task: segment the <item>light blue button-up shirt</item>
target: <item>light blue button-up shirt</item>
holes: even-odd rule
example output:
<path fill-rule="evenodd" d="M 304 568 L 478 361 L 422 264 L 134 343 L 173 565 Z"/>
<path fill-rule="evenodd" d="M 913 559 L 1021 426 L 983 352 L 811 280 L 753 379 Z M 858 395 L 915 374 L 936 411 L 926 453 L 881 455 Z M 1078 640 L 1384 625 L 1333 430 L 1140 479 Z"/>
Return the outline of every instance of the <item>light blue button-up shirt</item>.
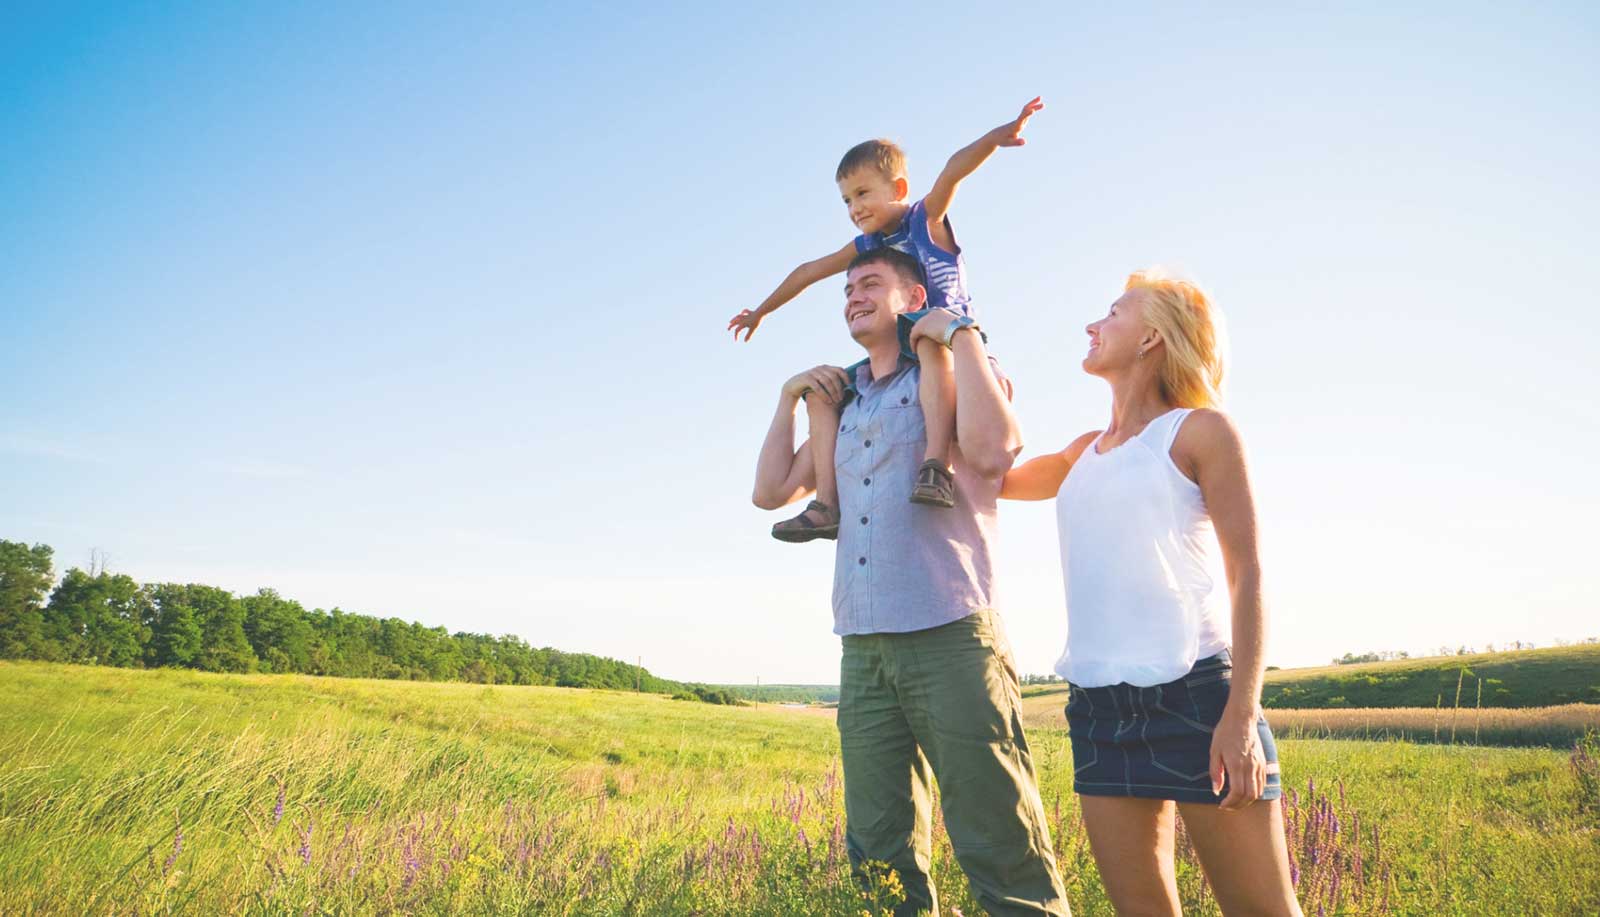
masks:
<path fill-rule="evenodd" d="M 835 452 L 841 516 L 833 588 L 834 632 L 840 635 L 911 632 L 938 626 L 996 606 L 992 560 L 1000 479 L 984 479 L 969 471 L 957 447 L 953 448 L 956 502 L 953 508 L 931 507 L 908 502 L 926 447 L 926 427 L 918 396 L 920 366 L 903 358 L 894 374 L 874 380 L 868 363 L 855 366 L 855 397 L 844 408 Z M 996 377 L 1004 377 L 991 361 Z"/>

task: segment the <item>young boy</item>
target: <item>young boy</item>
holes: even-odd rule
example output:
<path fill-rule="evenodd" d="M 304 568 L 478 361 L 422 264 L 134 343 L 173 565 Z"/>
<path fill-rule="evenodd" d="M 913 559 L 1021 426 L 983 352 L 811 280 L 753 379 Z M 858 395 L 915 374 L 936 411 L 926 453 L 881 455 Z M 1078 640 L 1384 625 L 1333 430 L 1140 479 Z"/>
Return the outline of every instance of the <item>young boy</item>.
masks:
<path fill-rule="evenodd" d="M 1025 105 L 1016 119 L 998 126 L 952 156 L 924 199 L 908 204 L 908 183 L 904 154 L 895 144 L 884 140 L 866 141 L 848 151 L 836 171 L 836 180 L 851 219 L 862 234 L 837 251 L 799 266 L 754 310 L 742 310 L 728 322 L 736 339 L 742 330 L 747 342 L 764 318 L 819 280 L 841 273 L 858 252 L 888 246 L 915 257 L 926 273 L 928 301 L 925 309 L 899 317 L 902 353 L 923 365 L 918 394 L 926 424 L 926 452 L 910 497 L 910 501 L 940 508 L 954 505 L 954 483 L 949 455 L 955 427 L 955 385 L 951 360 L 938 342 L 923 338 L 913 352 L 909 344 L 910 328 L 932 308 L 945 308 L 973 321 L 963 262 L 947 213 L 957 187 L 998 148 L 1025 145 L 1021 133 L 1030 117 L 1044 107 L 1038 96 Z M 802 514 L 773 526 L 772 537 L 789 542 L 837 538 L 839 515 L 834 459 L 839 406 L 808 403 L 810 444 L 816 476 L 816 497 Z"/>

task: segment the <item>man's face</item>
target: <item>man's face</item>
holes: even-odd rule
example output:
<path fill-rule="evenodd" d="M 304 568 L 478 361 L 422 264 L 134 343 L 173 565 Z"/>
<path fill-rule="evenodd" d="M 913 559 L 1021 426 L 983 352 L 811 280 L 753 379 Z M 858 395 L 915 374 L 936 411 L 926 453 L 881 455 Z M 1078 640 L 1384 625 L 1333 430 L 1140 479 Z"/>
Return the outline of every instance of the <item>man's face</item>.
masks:
<path fill-rule="evenodd" d="M 920 285 L 907 284 L 891 265 L 883 263 L 868 263 L 851 270 L 847 276 L 844 316 L 851 336 L 864 345 L 887 336 L 892 338 L 897 335 L 896 323 L 898 314 L 920 308 L 920 300 L 925 298 Z"/>
<path fill-rule="evenodd" d="M 897 226 L 903 215 L 903 208 L 898 206 L 907 196 L 907 185 L 905 179 L 890 179 L 874 168 L 861 168 L 837 182 L 852 223 L 864 234 L 891 231 Z"/>

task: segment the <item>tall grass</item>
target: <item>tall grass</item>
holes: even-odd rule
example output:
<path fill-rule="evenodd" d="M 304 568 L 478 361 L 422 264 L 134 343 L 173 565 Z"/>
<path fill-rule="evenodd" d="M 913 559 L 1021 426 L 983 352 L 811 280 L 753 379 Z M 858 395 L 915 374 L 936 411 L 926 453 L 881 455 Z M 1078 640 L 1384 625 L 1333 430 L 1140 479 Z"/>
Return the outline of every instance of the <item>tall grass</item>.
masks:
<path fill-rule="evenodd" d="M 95 669 L 29 664 L 0 666 L 0 792 L 0 913 L 705 914 L 781 915 L 879 912 L 897 897 L 896 877 L 881 875 L 867 898 L 848 877 L 835 731 L 827 718 L 764 710 L 718 708 L 613 692 Z M 1571 913 L 1600 908 L 1600 866 L 1595 829 L 1579 809 L 1579 777 L 1564 752 L 1290 740 L 1281 743 L 1286 783 L 1295 788 L 1284 808 L 1304 899 L 1340 914 Z M 1030 733 L 1059 861 L 1075 914 L 1110 913 L 1071 791 L 1072 763 L 1064 731 L 1039 728 Z M 970 915 L 979 913 L 937 821 L 934 874 L 941 901 Z M 1217 914 L 1192 855 L 1186 852 L 1178 867 L 1186 913 Z"/>

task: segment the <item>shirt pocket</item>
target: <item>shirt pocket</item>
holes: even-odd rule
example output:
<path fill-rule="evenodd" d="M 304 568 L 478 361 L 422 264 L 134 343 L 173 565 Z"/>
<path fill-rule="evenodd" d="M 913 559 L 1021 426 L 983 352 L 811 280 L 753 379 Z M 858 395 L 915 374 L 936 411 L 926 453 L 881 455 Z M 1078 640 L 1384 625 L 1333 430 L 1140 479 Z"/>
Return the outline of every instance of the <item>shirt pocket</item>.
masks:
<path fill-rule="evenodd" d="M 886 405 L 880 413 L 881 423 L 881 434 L 887 443 L 900 445 L 913 444 L 923 444 L 926 440 L 926 428 L 925 419 L 918 401 L 914 393 L 908 396 L 903 396 L 897 403 Z"/>
<path fill-rule="evenodd" d="M 860 446 L 859 424 L 852 421 L 845 421 L 838 427 L 838 437 L 835 452 L 835 465 L 837 471 L 856 470 L 862 466 L 865 460 L 865 450 Z"/>

